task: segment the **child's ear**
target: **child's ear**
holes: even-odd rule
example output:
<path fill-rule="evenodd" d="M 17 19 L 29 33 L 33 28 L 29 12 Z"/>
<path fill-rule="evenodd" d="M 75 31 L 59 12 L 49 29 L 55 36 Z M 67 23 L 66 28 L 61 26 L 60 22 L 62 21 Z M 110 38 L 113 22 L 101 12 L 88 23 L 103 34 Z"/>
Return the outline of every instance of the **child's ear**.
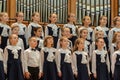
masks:
<path fill-rule="evenodd" d="M 48 20 L 51 21 L 51 17 L 48 17 Z"/>

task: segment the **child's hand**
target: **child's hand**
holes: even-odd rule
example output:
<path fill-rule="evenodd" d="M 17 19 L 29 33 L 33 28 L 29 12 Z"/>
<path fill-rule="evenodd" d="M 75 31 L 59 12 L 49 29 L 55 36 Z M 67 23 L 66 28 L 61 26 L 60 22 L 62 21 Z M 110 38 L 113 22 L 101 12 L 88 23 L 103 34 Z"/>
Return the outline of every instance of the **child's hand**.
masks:
<path fill-rule="evenodd" d="M 97 78 L 97 75 L 95 73 L 93 74 L 94 78 Z"/>
<path fill-rule="evenodd" d="M 40 79 L 42 77 L 42 73 L 40 72 L 39 71 L 38 78 Z"/>
<path fill-rule="evenodd" d="M 78 75 L 77 72 L 74 72 L 75 77 L 77 78 Z"/>
<path fill-rule="evenodd" d="M 58 72 L 58 76 L 61 77 L 62 75 L 62 73 L 60 72 Z"/>
<path fill-rule="evenodd" d="M 29 79 L 31 75 L 29 72 L 25 72 L 25 78 Z"/>

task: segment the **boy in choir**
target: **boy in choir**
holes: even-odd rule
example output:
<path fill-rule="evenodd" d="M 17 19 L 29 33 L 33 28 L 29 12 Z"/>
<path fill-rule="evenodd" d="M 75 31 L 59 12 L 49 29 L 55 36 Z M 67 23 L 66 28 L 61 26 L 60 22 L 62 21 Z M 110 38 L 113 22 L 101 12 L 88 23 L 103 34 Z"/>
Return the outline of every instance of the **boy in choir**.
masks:
<path fill-rule="evenodd" d="M 42 69 L 43 71 L 42 66 L 42 62 L 41 51 L 39 51 L 36 49 L 37 43 L 37 38 L 35 37 L 30 37 L 28 43 L 29 41 L 29 48 L 24 51 L 24 67 L 25 71 L 23 72 L 25 72 L 25 76 L 26 80 L 39 80 L 41 78 L 42 74 Z"/>

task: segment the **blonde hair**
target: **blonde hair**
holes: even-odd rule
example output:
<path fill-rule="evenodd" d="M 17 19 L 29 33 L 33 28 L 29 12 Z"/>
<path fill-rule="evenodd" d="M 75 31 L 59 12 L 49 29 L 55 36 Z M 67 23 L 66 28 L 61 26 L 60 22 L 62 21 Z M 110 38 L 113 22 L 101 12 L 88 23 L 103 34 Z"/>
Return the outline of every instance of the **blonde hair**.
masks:
<path fill-rule="evenodd" d="M 53 39 L 53 37 L 51 36 L 47 36 L 46 38 L 45 36 L 44 43 L 44 47 L 47 47 L 47 40 L 49 39 Z M 54 43 L 50 46 L 53 47 Z"/>
<path fill-rule="evenodd" d="M 31 40 L 36 40 L 37 42 L 37 38 L 33 36 L 31 37 L 29 37 L 28 42 L 30 45 Z"/>
<path fill-rule="evenodd" d="M 78 38 L 77 40 L 76 38 L 75 44 L 73 48 L 73 52 L 74 51 L 78 50 L 78 46 L 77 45 L 81 44 L 79 43 L 86 41 L 82 38 Z"/>
<path fill-rule="evenodd" d="M 115 32 L 112 40 L 112 43 L 115 43 L 116 42 L 116 38 L 118 34 L 119 36 L 120 32 Z"/>
<path fill-rule="evenodd" d="M 0 15 L 0 21 L 2 21 L 1 16 L 2 18 L 5 14 L 9 15 L 8 14 L 7 12 L 1 12 Z"/>
<path fill-rule="evenodd" d="M 11 44 L 11 41 L 10 40 L 11 40 L 13 36 L 17 36 L 17 37 L 19 36 L 15 34 L 11 34 L 9 37 L 9 43 Z"/>
<path fill-rule="evenodd" d="M 11 26 L 11 30 L 15 29 L 13 28 L 18 28 L 20 27 L 16 24 L 12 25 Z"/>
<path fill-rule="evenodd" d="M 62 47 L 61 42 L 66 39 L 69 40 L 65 37 L 61 37 L 60 40 L 60 44 L 59 42 L 60 46 L 61 47 Z"/>
<path fill-rule="evenodd" d="M 99 38 L 98 37 L 98 34 L 101 33 L 103 33 L 103 37 L 104 36 L 104 32 L 101 30 L 97 31 L 95 31 L 95 39 Z"/>
<path fill-rule="evenodd" d="M 118 19 L 120 16 L 116 16 L 115 18 L 114 16 L 113 22 L 113 26 L 116 26 L 116 23 Z"/>

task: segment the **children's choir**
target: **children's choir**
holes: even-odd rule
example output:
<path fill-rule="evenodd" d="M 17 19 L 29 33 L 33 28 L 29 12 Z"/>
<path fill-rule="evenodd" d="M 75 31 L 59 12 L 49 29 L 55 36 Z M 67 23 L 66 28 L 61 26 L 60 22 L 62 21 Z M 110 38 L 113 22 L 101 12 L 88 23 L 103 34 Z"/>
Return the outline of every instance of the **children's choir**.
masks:
<path fill-rule="evenodd" d="M 9 18 L 7 13 L 5 12 L 1 12 L 0 15 L 0 80 L 120 80 L 120 16 L 116 16 L 113 21 L 114 26 L 110 30 L 107 26 L 106 28 L 107 21 L 107 17 L 105 16 L 101 16 L 99 20 L 99 26 L 98 26 L 94 28 L 90 27 L 91 22 L 91 18 L 89 16 L 85 16 L 83 19 L 83 23 L 81 27 L 79 27 L 75 24 L 76 20 L 76 18 L 75 14 L 71 13 L 68 16 L 67 21 L 68 21 L 63 27 L 59 27 L 56 23 L 60 21 L 57 20 L 57 14 L 55 13 L 50 14 L 49 18 L 49 22 L 46 26 L 42 26 L 39 24 L 40 20 L 40 13 L 36 12 L 32 14 L 32 20 L 30 24 L 29 24 L 27 28 L 26 25 L 22 23 L 24 15 L 23 12 L 20 12 L 16 13 L 16 22 L 9 26 L 7 24 L 8 18 Z"/>

